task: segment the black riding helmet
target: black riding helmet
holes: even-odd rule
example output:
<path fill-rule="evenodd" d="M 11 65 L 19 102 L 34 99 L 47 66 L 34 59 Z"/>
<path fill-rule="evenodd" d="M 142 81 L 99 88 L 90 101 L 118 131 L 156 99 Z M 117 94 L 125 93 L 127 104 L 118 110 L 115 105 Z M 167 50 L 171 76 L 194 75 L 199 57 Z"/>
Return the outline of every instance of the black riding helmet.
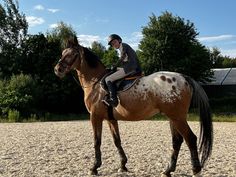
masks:
<path fill-rule="evenodd" d="M 111 45 L 111 42 L 115 39 L 116 39 L 120 42 L 122 42 L 122 39 L 119 35 L 115 34 L 111 34 L 108 38 L 108 45 Z"/>

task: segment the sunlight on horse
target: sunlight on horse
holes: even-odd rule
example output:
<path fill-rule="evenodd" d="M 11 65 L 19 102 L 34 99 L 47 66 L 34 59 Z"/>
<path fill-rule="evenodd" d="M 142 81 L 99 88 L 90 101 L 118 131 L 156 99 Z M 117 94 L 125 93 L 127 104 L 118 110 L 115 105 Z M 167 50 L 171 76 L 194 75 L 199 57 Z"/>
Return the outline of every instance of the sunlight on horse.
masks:
<path fill-rule="evenodd" d="M 72 70 L 76 70 L 80 83 L 84 91 L 84 101 L 87 109 L 90 114 L 90 119 L 92 124 L 94 135 L 95 159 L 94 165 L 91 169 L 91 174 L 95 175 L 99 174 L 97 169 L 102 165 L 101 156 L 101 152 L 100 148 L 101 144 L 102 124 L 103 120 L 107 120 L 116 146 L 120 155 L 121 161 L 120 171 L 127 171 L 126 165 L 127 158 L 122 147 L 117 120 L 135 121 L 147 119 L 158 113 L 163 113 L 169 118 L 172 137 L 173 150 L 170 162 L 168 166 L 162 175 L 165 176 L 171 176 L 171 172 L 175 172 L 178 155 L 181 145 L 184 139 L 190 150 L 193 175 L 198 176 L 203 168 L 204 164 L 211 154 L 213 139 L 213 131 L 210 108 L 207 96 L 201 86 L 195 81 L 189 77 L 178 73 L 170 72 L 157 72 L 150 75 L 139 78 L 132 87 L 124 91 L 118 93 L 119 101 L 119 105 L 112 110 L 112 117 L 108 107 L 101 101 L 107 93 L 101 85 L 101 81 L 104 75 L 108 72 L 97 56 L 86 48 L 78 44 L 77 38 L 68 41 L 68 47 L 62 52 L 62 56 L 55 68 L 55 74 L 61 78 Z M 197 138 L 190 128 L 186 120 L 191 102 L 195 104 L 199 109 L 200 113 L 200 122 L 201 126 L 199 146 L 199 153 L 201 156 L 201 162 L 199 159 L 197 147 Z"/>

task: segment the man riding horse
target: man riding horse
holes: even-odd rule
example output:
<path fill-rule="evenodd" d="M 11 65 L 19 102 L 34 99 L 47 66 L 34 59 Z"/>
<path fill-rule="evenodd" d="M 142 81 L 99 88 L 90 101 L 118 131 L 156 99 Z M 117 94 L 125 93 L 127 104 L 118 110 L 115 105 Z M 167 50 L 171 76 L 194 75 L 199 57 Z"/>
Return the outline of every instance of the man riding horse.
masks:
<path fill-rule="evenodd" d="M 136 52 L 127 44 L 122 42 L 122 38 L 119 35 L 115 34 L 111 34 L 108 39 L 108 45 L 109 45 L 114 48 L 120 50 L 120 57 L 118 61 L 115 66 L 119 66 L 115 72 L 105 78 L 105 80 L 109 93 L 109 98 L 102 101 L 111 106 L 115 108 L 118 104 L 118 99 L 116 93 L 116 87 L 114 83 L 114 81 L 118 80 L 124 77 L 137 72 L 141 72 L 141 68 L 138 59 Z"/>

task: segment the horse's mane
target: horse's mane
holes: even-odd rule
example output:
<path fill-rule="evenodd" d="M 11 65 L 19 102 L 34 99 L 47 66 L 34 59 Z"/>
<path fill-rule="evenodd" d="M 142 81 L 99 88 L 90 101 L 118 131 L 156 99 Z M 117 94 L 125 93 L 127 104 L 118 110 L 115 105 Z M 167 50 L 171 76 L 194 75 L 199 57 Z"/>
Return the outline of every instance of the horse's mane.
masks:
<path fill-rule="evenodd" d="M 100 62 L 101 65 L 102 63 L 99 57 L 93 52 L 87 48 L 85 47 L 83 47 L 84 54 L 84 58 L 88 64 L 91 68 L 96 68 Z"/>
<path fill-rule="evenodd" d="M 82 52 L 83 57 L 86 61 L 89 66 L 89 67 L 94 68 L 96 68 L 100 62 L 101 65 L 102 63 L 99 57 L 93 52 L 87 48 L 80 45 L 76 36 L 72 36 L 66 40 L 66 48 L 73 48 L 77 50 L 81 50 L 81 49 L 83 50 L 79 52 Z"/>

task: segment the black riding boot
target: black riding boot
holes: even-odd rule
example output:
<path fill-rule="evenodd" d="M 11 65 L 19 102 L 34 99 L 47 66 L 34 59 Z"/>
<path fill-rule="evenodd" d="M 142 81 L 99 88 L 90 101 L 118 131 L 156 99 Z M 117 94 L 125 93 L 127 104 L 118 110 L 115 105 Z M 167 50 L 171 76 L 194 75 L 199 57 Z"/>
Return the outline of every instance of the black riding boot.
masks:
<path fill-rule="evenodd" d="M 107 84 L 108 89 L 110 97 L 109 96 L 108 100 L 104 101 L 107 102 L 105 103 L 113 107 L 116 107 L 118 105 L 118 101 L 116 93 L 116 86 L 110 81 L 108 81 Z"/>

